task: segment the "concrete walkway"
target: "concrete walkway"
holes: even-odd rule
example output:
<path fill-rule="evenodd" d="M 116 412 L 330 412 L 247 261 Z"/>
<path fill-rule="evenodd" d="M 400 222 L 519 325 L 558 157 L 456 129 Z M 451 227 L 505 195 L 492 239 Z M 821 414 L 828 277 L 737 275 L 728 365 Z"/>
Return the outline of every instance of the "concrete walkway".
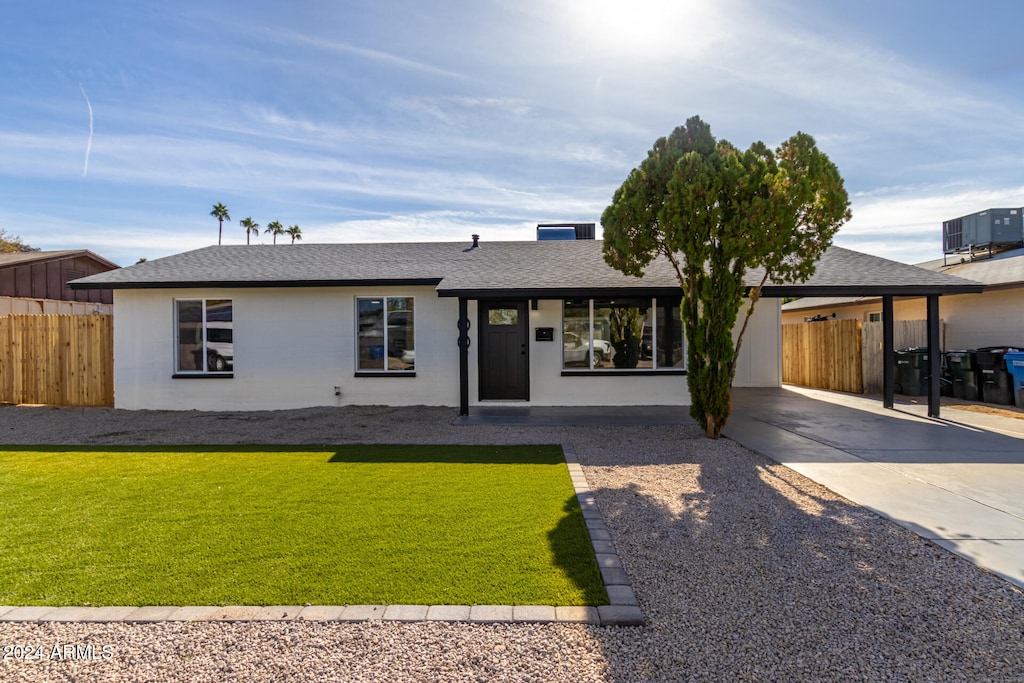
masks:
<path fill-rule="evenodd" d="M 895 410 L 884 410 L 879 399 L 793 387 L 760 389 L 737 389 L 733 391 L 734 411 L 723 434 L 745 446 L 795 470 L 839 494 L 882 515 L 1024 588 L 1024 420 L 978 414 L 944 405 L 941 419 L 926 418 L 927 404 L 898 403 Z"/>

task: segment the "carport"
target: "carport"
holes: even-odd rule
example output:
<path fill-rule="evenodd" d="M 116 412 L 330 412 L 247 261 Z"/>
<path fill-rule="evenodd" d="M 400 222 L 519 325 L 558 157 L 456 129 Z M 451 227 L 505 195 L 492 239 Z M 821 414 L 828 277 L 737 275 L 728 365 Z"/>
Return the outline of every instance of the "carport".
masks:
<path fill-rule="evenodd" d="M 832 247 L 824 254 L 814 275 L 803 284 L 771 284 L 764 286 L 762 297 L 857 297 L 876 296 L 882 298 L 883 346 L 883 407 L 894 408 L 895 386 L 894 363 L 895 358 L 893 301 L 895 297 L 926 298 L 928 366 L 928 416 L 938 418 L 940 414 L 941 344 L 940 338 L 939 297 L 944 295 L 982 293 L 984 284 L 896 262 L 886 261 L 848 250 Z"/>

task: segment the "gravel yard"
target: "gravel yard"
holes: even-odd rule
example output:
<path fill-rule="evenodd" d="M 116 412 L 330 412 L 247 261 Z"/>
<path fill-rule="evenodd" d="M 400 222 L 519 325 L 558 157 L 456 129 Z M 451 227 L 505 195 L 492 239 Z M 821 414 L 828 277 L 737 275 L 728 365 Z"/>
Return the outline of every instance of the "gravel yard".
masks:
<path fill-rule="evenodd" d="M 108 409 L 66 409 L 0 406 L 0 442 L 10 444 L 92 444 L 573 443 L 648 622 L 643 628 L 607 628 L 573 625 L 508 625 L 276 622 L 116 624 L 0 623 L 0 646 L 30 646 L 46 652 L 40 661 L 0 661 L 0 681 L 166 681 L 332 680 L 347 681 L 1024 681 L 1024 594 L 965 561 L 852 504 L 803 477 L 725 440 L 710 442 L 694 427 L 453 427 L 451 408 L 327 408 L 269 413 L 127 412 Z M 68 645 L 108 647 L 109 657 L 87 661 L 50 657 L 53 647 Z"/>

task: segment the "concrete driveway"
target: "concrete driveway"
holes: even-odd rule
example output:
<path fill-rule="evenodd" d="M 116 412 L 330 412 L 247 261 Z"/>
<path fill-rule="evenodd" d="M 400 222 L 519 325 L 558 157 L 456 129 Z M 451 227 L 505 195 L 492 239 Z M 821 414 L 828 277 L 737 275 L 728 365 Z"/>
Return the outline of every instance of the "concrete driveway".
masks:
<path fill-rule="evenodd" d="M 983 415 L 943 406 L 941 420 L 926 418 L 926 405 L 898 403 L 895 410 L 883 410 L 880 399 L 793 387 L 733 390 L 734 411 L 724 435 L 797 471 L 845 497 L 880 514 L 1024 588 L 1024 420 Z"/>

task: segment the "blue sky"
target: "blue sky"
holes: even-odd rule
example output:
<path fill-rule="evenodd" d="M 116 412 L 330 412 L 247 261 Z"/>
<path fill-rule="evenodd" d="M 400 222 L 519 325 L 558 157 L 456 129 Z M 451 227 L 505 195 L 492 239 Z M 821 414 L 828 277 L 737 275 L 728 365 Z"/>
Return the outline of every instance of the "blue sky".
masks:
<path fill-rule="evenodd" d="M 992 207 L 1024 207 L 1024 54 L 1016 33 L 1024 21 L 1024 2 L 864 1 L 831 4 L 808 0 L 567 0 L 288 2 L 4 1 L 0 37 L 0 227 L 43 249 L 88 248 L 122 265 L 217 243 L 217 223 L 208 212 L 219 201 L 231 209 L 223 243 L 245 243 L 239 218 L 301 226 L 305 242 L 467 240 L 476 232 L 485 240 L 531 239 L 537 222 L 597 222 L 615 190 L 656 140 L 697 113 L 717 135 L 743 147 L 758 139 L 774 146 L 800 129 L 811 134 L 844 174 L 855 215 L 835 239 L 843 246 L 912 263 L 941 255 L 941 220 Z"/>

